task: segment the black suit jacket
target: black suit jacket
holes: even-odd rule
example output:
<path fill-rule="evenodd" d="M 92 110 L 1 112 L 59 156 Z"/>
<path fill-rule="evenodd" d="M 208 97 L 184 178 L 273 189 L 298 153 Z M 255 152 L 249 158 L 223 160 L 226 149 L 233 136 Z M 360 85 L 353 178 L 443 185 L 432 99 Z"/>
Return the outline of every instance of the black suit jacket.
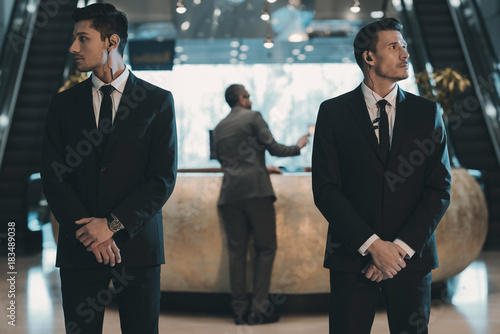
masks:
<path fill-rule="evenodd" d="M 92 81 L 89 79 L 53 97 L 47 117 L 43 147 L 42 178 L 44 192 L 50 207 L 60 226 L 56 266 L 76 268 L 101 266 L 92 252 L 87 252 L 85 248 L 74 236 L 78 227 L 74 221 L 86 217 L 105 217 L 113 212 L 126 227 L 113 236 L 120 250 L 123 266 L 150 266 L 164 263 L 164 250 L 161 209 L 174 189 L 177 165 L 176 132 L 173 97 L 171 93 L 139 79 L 130 72 L 106 146 L 102 152 L 97 148 L 101 134 L 97 131 L 92 101 Z"/>
<path fill-rule="evenodd" d="M 446 134 L 437 104 L 399 89 L 396 105 L 396 115 L 390 154 L 385 164 L 380 157 L 377 138 L 373 130 L 360 85 L 356 90 L 323 102 L 320 107 L 315 132 L 312 162 L 312 179 L 315 204 L 329 223 L 327 243 L 324 266 L 336 270 L 358 272 L 371 260 L 370 256 L 362 257 L 357 250 L 375 232 L 382 240 L 391 241 L 398 237 L 417 252 L 407 263 L 406 270 L 429 270 L 438 266 L 434 231 L 450 203 L 451 176 L 446 141 Z"/>

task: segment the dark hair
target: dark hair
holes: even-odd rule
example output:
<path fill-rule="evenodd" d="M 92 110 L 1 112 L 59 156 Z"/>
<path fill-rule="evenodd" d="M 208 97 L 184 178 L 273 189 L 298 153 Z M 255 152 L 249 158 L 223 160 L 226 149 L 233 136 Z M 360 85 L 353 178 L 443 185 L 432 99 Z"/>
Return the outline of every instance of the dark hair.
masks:
<path fill-rule="evenodd" d="M 98 31 L 100 33 L 102 41 L 114 34 L 118 35 L 120 39 L 120 42 L 118 46 L 118 52 L 123 56 L 126 43 L 127 43 L 128 33 L 128 21 L 126 15 L 122 12 L 117 10 L 113 5 L 105 3 L 95 3 L 85 7 L 75 9 L 72 14 L 72 18 L 75 23 L 85 20 L 91 20 L 92 22 L 91 27 Z"/>
<path fill-rule="evenodd" d="M 366 51 L 370 51 L 376 53 L 376 47 L 378 40 L 378 32 L 383 31 L 389 30 L 393 30 L 401 32 L 403 28 L 403 26 L 400 21 L 394 18 L 385 18 L 380 20 L 372 22 L 363 27 L 357 34 L 354 40 L 353 47 L 354 45 L 354 53 L 356 61 L 360 68 L 363 69 L 364 60 L 363 57 L 363 53 Z"/>
<path fill-rule="evenodd" d="M 244 86 L 239 84 L 232 84 L 226 89 L 225 94 L 225 99 L 228 104 L 231 108 L 237 104 L 239 100 L 241 93 L 244 89 Z"/>

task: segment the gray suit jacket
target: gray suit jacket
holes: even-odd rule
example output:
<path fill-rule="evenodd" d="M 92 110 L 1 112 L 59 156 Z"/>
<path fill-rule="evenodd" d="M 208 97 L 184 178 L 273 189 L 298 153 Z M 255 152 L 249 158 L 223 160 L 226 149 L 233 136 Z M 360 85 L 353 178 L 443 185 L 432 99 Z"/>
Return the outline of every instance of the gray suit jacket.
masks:
<path fill-rule="evenodd" d="M 268 150 L 271 155 L 283 157 L 300 155 L 300 148 L 296 145 L 288 146 L 277 143 L 260 113 L 240 107 L 234 107 L 228 115 L 216 127 L 214 131 L 215 147 L 218 159 L 222 166 L 224 177 L 218 204 L 222 205 L 229 202 L 243 199 L 270 196 L 276 199 L 265 163 L 265 151 Z"/>

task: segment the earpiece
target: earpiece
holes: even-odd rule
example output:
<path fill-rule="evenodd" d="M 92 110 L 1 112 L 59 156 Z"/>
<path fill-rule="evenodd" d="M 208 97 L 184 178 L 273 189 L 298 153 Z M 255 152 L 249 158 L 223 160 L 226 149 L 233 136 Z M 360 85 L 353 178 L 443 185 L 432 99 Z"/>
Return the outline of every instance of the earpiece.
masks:
<path fill-rule="evenodd" d="M 366 61 L 373 61 L 373 60 L 369 54 L 369 50 L 364 51 L 366 52 Z"/>

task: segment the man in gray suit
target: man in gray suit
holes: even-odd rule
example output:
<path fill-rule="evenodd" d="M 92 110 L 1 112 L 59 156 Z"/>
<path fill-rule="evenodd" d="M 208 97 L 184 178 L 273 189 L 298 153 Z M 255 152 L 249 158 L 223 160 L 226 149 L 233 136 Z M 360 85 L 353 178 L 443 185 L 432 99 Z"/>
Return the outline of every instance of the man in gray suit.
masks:
<path fill-rule="evenodd" d="M 277 247 L 274 203 L 276 199 L 268 173 L 281 173 L 279 169 L 271 166 L 266 168 L 265 159 L 266 149 L 271 155 L 283 157 L 300 155 L 300 149 L 308 144 L 308 135 L 301 136 L 296 145 L 288 146 L 277 143 L 260 113 L 251 110 L 250 96 L 243 85 L 233 84 L 226 89 L 225 98 L 232 110 L 217 126 L 214 131 L 215 146 L 217 157 L 221 164 L 224 177 L 218 203 L 222 220 L 227 234 L 230 263 L 230 277 L 232 297 L 232 305 L 236 324 L 248 324 L 253 325 L 279 321 L 279 316 L 274 312 L 274 308 L 269 305 L 268 295 L 273 264 Z M 253 295 L 250 305 L 246 291 L 246 265 L 248 237 L 253 234 L 256 257 L 253 278 Z"/>

